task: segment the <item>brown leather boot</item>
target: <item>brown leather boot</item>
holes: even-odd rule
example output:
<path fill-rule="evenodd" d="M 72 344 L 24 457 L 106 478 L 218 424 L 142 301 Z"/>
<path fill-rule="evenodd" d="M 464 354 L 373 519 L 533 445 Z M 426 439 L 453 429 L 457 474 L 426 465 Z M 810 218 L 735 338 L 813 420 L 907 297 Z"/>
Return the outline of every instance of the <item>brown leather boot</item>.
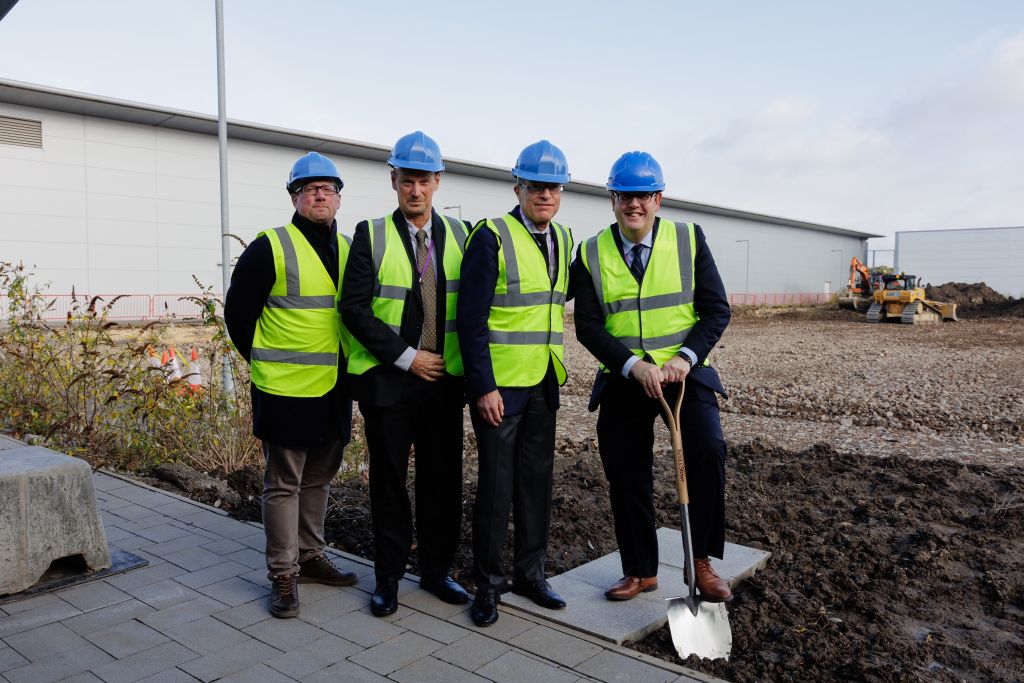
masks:
<path fill-rule="evenodd" d="M 695 558 L 696 583 L 702 599 L 711 602 L 729 602 L 733 596 L 728 583 L 718 575 L 713 568 L 709 558 Z"/>
<path fill-rule="evenodd" d="M 299 598 L 295 573 L 272 577 L 272 591 L 270 597 L 270 611 L 273 616 L 279 618 L 291 618 L 299 615 Z"/>
<path fill-rule="evenodd" d="M 632 599 L 642 592 L 648 592 L 656 590 L 658 585 L 656 577 L 643 578 L 630 576 L 625 576 L 609 588 L 605 593 L 606 598 L 615 601 L 623 601 Z"/>
<path fill-rule="evenodd" d="M 334 565 L 324 553 L 299 563 L 299 570 L 298 583 L 318 583 L 333 586 L 348 586 L 357 583 L 358 577 L 354 572 L 342 569 Z"/>

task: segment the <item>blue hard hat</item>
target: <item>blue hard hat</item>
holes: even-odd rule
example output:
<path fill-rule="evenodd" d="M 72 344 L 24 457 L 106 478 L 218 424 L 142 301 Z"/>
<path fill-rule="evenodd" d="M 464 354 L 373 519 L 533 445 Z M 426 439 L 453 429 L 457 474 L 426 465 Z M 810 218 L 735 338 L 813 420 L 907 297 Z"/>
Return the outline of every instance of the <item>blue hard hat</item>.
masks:
<path fill-rule="evenodd" d="M 439 173 L 445 169 L 440 149 L 436 141 L 420 131 L 415 131 L 400 138 L 393 147 L 392 153 L 387 162 L 391 167 Z"/>
<path fill-rule="evenodd" d="M 539 182 L 561 184 L 568 183 L 571 179 L 566 158 L 563 152 L 547 140 L 542 140 L 525 147 L 519 155 L 512 173 L 517 178 Z"/>
<path fill-rule="evenodd" d="M 295 162 L 291 170 L 286 188 L 292 194 L 304 181 L 314 179 L 332 179 L 337 181 L 339 188 L 345 186 L 335 164 L 325 156 L 316 152 L 309 152 Z"/>
<path fill-rule="evenodd" d="M 654 192 L 664 190 L 665 185 L 662 170 L 659 164 L 649 153 L 637 151 L 624 153 L 613 165 L 610 171 L 607 186 L 608 190 L 618 192 Z"/>

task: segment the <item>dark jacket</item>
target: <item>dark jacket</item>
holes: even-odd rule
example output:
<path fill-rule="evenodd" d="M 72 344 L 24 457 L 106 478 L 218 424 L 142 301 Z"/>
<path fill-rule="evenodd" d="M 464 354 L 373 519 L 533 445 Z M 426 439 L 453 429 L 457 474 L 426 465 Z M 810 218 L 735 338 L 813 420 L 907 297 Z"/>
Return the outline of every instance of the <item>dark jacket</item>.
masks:
<path fill-rule="evenodd" d="M 590 273 L 585 268 L 578 252 L 570 273 L 576 297 L 574 315 L 577 339 L 612 372 L 597 375 L 591 399 L 590 410 L 596 410 L 608 382 L 633 381 L 622 377 L 621 370 L 633 353 L 604 328 L 604 318 Z M 696 227 L 695 282 L 694 307 L 699 320 L 690 331 L 684 345 L 696 354 L 698 366 L 702 363 L 718 341 L 730 321 L 731 313 L 726 291 L 700 225 Z M 726 395 L 716 370 L 711 367 L 694 367 L 688 375 L 689 380 L 696 382 L 721 395 Z M 621 257 L 622 253 L 621 235 L 614 224 L 611 229 Z M 662 219 L 656 218 L 653 229 L 655 238 Z"/>
<path fill-rule="evenodd" d="M 295 447 L 305 447 L 324 443 L 340 435 L 346 444 L 350 438 L 351 418 L 351 403 L 346 390 L 344 357 L 339 354 L 339 368 L 338 381 L 333 389 L 323 396 L 314 398 L 281 396 L 264 392 L 251 385 L 254 437 L 276 445 Z M 225 321 L 231 341 L 248 363 L 250 357 L 256 326 L 275 280 L 275 270 L 272 249 L 268 237 L 260 236 L 247 246 L 239 258 L 232 273 L 231 284 L 225 298 Z M 335 222 L 329 228 L 311 222 L 296 213 L 291 221 L 309 242 L 336 284 L 338 276 L 337 230 Z"/>
<path fill-rule="evenodd" d="M 356 228 L 345 276 L 341 308 L 342 319 L 351 334 L 381 363 L 360 375 L 348 375 L 353 399 L 378 407 L 390 407 L 407 395 L 421 379 L 411 373 L 397 368 L 393 363 L 410 347 L 417 349 L 422 331 L 423 319 L 423 302 L 415 267 L 415 258 L 410 240 L 407 222 L 400 209 L 391 214 L 401 243 L 405 247 L 413 275 L 413 286 L 405 303 L 399 334 L 374 315 L 372 308 L 376 278 L 371 249 L 369 220 L 360 222 Z M 459 249 L 457 244 L 448 245 L 444 224 L 435 210 L 432 215 L 431 233 L 435 257 L 436 302 L 438 307 L 436 317 L 439 354 L 444 340 L 446 277 L 442 266 L 445 249 Z M 440 381 L 461 397 L 463 392 L 463 379 L 446 374 Z"/>

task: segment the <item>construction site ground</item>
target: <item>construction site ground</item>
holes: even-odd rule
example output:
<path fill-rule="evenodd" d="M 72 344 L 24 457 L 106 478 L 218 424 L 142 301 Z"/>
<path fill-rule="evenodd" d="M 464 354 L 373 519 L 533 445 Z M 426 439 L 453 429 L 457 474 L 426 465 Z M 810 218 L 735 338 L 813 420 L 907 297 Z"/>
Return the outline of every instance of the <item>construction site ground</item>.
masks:
<path fill-rule="evenodd" d="M 773 553 L 766 567 L 739 586 L 729 610 L 735 644 L 729 662 L 685 661 L 687 667 L 730 680 L 1019 680 L 1024 651 L 1024 306 L 1006 304 L 966 307 L 961 322 L 925 325 L 869 325 L 860 314 L 828 307 L 738 310 L 712 358 L 730 395 L 721 401 L 728 453 L 727 541 Z M 585 410 L 596 363 L 575 340 L 571 323 L 565 336 L 570 374 L 559 415 L 548 573 L 557 575 L 615 551 L 607 489 L 596 445 L 595 415 Z M 328 523 L 331 543 L 341 550 L 373 559 L 366 479 L 357 473 L 334 488 Z M 659 423 L 656 459 L 656 496 L 659 526 L 679 527 L 667 431 Z M 470 523 L 475 486 L 475 445 L 467 418 L 463 538 L 454 572 L 472 589 Z M 243 518 L 258 519 L 259 471 L 252 469 L 229 478 L 248 501 L 233 513 Z M 631 647 L 666 660 L 675 659 L 668 632 L 664 628 Z M 682 577 L 664 576 L 661 582 L 676 582 L 682 592 Z M 409 569 L 418 572 L 414 552 Z"/>

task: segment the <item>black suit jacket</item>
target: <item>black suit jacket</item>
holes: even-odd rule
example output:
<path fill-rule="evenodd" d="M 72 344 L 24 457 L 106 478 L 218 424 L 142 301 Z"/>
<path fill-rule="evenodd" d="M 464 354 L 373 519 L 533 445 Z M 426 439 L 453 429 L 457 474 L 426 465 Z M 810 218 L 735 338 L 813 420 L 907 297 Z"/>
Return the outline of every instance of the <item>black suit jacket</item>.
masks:
<path fill-rule="evenodd" d="M 370 351 L 381 364 L 360 375 L 349 375 L 351 393 L 355 400 L 379 407 L 390 407 L 407 395 L 421 379 L 396 367 L 394 363 L 408 347 L 418 348 L 423 322 L 423 301 L 416 273 L 415 258 L 410 240 L 407 221 L 399 209 L 392 214 L 395 227 L 408 256 L 413 285 L 405 303 L 399 334 L 373 314 L 372 304 L 376 279 L 370 239 L 370 221 L 362 221 L 356 227 L 343 284 L 341 310 L 342 320 L 352 335 Z M 458 249 L 458 244 L 448 244 L 444 224 L 435 210 L 432 214 L 432 240 L 435 254 L 436 314 L 438 353 L 442 353 L 445 324 L 446 279 L 442 264 L 445 249 Z M 460 400 L 463 393 L 463 380 L 446 374 L 440 381 Z"/>
<path fill-rule="evenodd" d="M 626 362 L 634 354 L 604 328 L 604 318 L 590 273 L 585 268 L 579 255 L 582 243 L 571 268 L 571 278 L 576 298 L 574 317 L 577 338 L 595 357 L 609 369 L 610 373 L 597 373 L 589 408 L 596 411 L 605 390 L 619 381 L 627 382 L 633 380 L 622 377 L 621 372 Z M 696 242 L 694 307 L 699 319 L 688 335 L 685 344 L 697 357 L 697 366 L 702 363 L 720 338 L 731 318 L 731 311 L 725 289 L 701 228 L 697 225 L 695 230 Z M 712 367 L 693 367 L 687 378 L 725 397 L 726 393 L 716 370 Z M 617 226 L 613 224 L 612 231 L 621 258 L 622 244 Z M 653 230 L 655 239 L 662 220 L 657 217 Z"/>

